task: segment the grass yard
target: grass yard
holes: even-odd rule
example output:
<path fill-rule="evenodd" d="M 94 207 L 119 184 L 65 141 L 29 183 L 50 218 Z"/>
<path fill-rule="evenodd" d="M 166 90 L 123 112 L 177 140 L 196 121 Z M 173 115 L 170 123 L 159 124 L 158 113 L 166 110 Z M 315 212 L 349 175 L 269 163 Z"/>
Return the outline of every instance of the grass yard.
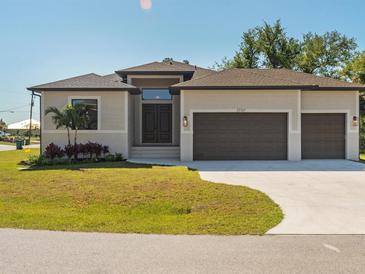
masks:
<path fill-rule="evenodd" d="M 68 167 L 54 167 L 46 169 L 20 171 L 16 164 L 27 157 L 24 151 L 0 152 L 0 227 L 30 229 L 40 229 L 70 231 L 86 231 L 132 233 L 181 234 L 224 234 L 228 235 L 251 234 L 262 234 L 279 223 L 283 217 L 281 209 L 266 195 L 258 191 L 245 187 L 211 183 L 201 180 L 197 172 L 183 167 L 167 167 L 133 164 L 125 162 L 90 164 Z M 38 153 L 36 149 L 30 153 Z"/>

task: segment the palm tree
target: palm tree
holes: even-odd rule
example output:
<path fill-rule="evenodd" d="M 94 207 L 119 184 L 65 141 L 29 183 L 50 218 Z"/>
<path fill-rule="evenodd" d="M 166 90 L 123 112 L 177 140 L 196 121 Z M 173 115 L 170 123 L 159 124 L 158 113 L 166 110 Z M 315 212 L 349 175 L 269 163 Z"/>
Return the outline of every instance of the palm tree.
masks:
<path fill-rule="evenodd" d="M 76 146 L 77 142 L 77 138 L 78 130 L 88 128 L 88 124 L 89 120 L 88 111 L 92 108 L 88 105 L 82 104 L 77 104 L 73 106 L 69 105 L 66 107 L 66 111 L 69 118 L 71 122 L 71 129 L 74 130 L 74 143 Z"/>
<path fill-rule="evenodd" d="M 71 122 L 70 115 L 67 110 L 67 106 L 65 109 L 61 110 L 55 107 L 48 107 L 45 111 L 45 115 L 47 115 L 51 113 L 53 114 L 52 119 L 55 125 L 56 125 L 56 129 L 58 129 L 64 127 L 66 128 L 68 137 L 68 142 L 69 146 L 71 144 L 70 139 L 70 134 Z"/>

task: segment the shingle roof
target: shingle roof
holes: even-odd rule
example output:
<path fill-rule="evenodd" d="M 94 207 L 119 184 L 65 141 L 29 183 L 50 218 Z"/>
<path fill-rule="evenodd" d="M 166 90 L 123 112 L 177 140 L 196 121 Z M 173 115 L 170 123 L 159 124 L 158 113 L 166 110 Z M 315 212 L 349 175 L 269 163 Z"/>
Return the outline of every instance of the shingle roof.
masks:
<path fill-rule="evenodd" d="M 284 69 L 228 69 L 217 73 L 209 74 L 207 76 L 189 80 L 172 86 L 172 89 L 193 88 L 207 88 L 205 89 L 214 88 L 299 88 L 303 89 L 307 88 L 312 89 L 325 89 L 336 88 L 365 90 L 365 85 L 356 84 L 324 77 L 321 77 L 310 74 Z"/>
<path fill-rule="evenodd" d="M 192 79 L 196 79 L 208 76 L 208 75 L 217 73 L 217 71 L 211 70 L 210 69 L 198 68 L 194 73 L 192 77 Z"/>
<path fill-rule="evenodd" d="M 193 65 L 175 61 L 164 61 L 160 62 L 154 62 L 138 66 L 128 68 L 120 70 L 117 71 L 118 74 L 137 73 L 145 73 L 160 72 L 167 73 L 165 72 L 176 73 L 191 73 L 195 72 L 199 68 Z"/>
<path fill-rule="evenodd" d="M 121 77 L 114 73 L 109 75 L 102 76 L 92 73 L 83 75 L 66 79 L 53 82 L 45 84 L 34 86 L 27 89 L 34 91 L 51 90 L 76 90 L 80 89 L 87 90 L 132 90 L 138 89 L 134 86 L 130 85 L 123 82 Z"/>

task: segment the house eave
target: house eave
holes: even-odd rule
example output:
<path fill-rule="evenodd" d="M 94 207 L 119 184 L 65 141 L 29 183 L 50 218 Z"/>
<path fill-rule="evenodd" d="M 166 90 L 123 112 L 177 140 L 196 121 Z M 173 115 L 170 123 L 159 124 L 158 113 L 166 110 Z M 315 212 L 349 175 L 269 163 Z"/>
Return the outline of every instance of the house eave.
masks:
<path fill-rule="evenodd" d="M 170 87 L 170 92 L 173 94 L 178 94 L 182 90 L 294 90 L 311 91 L 309 90 L 326 91 L 336 90 L 343 91 L 365 91 L 365 87 L 321 87 L 317 85 L 301 85 L 299 86 L 174 86 Z"/>
<path fill-rule="evenodd" d="M 81 92 L 96 91 L 112 91 L 129 92 L 132 94 L 138 94 L 140 93 L 140 89 L 138 88 L 89 88 L 91 87 L 85 88 L 45 88 L 29 87 L 31 88 L 27 88 L 27 90 L 35 92 L 54 91 L 77 91 Z"/>

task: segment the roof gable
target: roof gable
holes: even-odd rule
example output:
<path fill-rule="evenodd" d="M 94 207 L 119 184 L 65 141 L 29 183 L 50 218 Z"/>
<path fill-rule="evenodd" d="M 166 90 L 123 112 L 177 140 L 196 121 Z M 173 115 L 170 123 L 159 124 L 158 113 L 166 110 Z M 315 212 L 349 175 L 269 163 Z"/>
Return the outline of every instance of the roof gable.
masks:
<path fill-rule="evenodd" d="M 123 74 L 144 73 L 192 73 L 196 71 L 196 70 L 201 68 L 196 66 L 184 63 L 175 61 L 164 61 L 160 62 L 154 62 L 128 68 L 116 71 L 119 74 Z"/>

